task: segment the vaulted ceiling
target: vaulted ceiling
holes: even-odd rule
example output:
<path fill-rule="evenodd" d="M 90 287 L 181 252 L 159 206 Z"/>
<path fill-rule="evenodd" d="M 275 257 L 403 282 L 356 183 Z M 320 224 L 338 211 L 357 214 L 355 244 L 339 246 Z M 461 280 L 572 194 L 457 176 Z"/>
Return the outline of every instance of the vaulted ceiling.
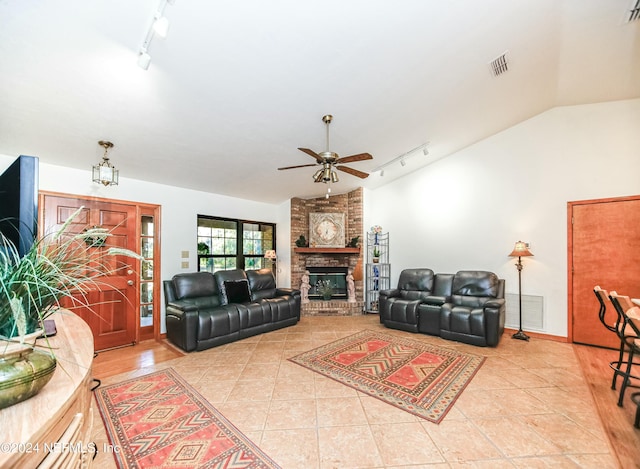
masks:
<path fill-rule="evenodd" d="M 640 98 L 640 21 L 628 21 L 629 13 L 639 0 L 338 0 L 312 1 L 286 0 L 176 0 L 163 10 L 170 23 L 167 38 L 153 37 L 147 51 L 152 59 L 147 71 L 137 66 L 138 54 L 161 0 L 0 0 L 0 155 L 37 155 L 42 162 L 89 170 L 103 155 L 97 140 L 109 140 L 116 144 L 110 155 L 122 178 L 132 178 L 274 203 L 293 197 L 311 197 L 325 194 L 328 185 L 312 181 L 315 166 L 278 172 L 277 167 L 315 163 L 298 146 L 324 152 L 327 138 L 321 116 L 332 113 L 330 149 L 344 156 L 368 151 L 375 159 L 348 164 L 354 169 L 370 172 L 428 141 L 428 154 L 409 155 L 405 167 L 395 163 L 363 180 L 343 172 L 332 191 L 345 192 L 359 186 L 373 188 L 556 106 Z M 489 63 L 505 53 L 509 71 L 494 77 Z"/>

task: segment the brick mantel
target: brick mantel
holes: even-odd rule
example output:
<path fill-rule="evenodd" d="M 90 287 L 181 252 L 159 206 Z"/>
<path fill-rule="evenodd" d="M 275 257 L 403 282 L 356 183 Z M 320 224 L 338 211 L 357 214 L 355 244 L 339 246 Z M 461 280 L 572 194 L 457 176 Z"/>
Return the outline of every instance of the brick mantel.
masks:
<path fill-rule="evenodd" d="M 309 247 L 299 248 L 294 248 L 294 252 L 298 254 L 360 254 L 360 247 L 354 248 L 350 247 L 340 248 L 325 248 Z"/>
<path fill-rule="evenodd" d="M 362 264 L 363 249 L 346 247 L 352 238 L 360 236 L 360 246 L 363 242 L 363 190 L 360 188 L 348 193 L 336 195 L 326 198 L 305 199 L 297 198 L 291 199 L 291 287 L 299 288 L 302 275 L 308 266 L 321 267 L 346 267 L 354 269 L 359 260 Z M 294 244 L 301 234 L 309 241 L 309 213 L 345 213 L 346 222 L 344 248 L 299 248 Z M 360 302 L 364 301 L 363 281 L 356 281 L 356 300 Z"/>

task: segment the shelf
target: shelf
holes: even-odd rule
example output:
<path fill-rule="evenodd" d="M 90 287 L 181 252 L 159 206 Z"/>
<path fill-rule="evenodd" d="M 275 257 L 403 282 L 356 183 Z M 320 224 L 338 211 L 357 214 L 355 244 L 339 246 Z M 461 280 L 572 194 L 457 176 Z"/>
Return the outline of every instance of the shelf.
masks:
<path fill-rule="evenodd" d="M 360 248 L 346 247 L 342 248 L 334 247 L 296 247 L 293 252 L 300 254 L 360 254 Z"/>

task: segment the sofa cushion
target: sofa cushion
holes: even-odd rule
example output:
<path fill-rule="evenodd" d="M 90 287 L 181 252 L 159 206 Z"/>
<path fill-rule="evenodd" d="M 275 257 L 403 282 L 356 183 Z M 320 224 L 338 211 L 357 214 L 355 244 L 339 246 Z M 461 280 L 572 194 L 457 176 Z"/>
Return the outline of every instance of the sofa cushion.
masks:
<path fill-rule="evenodd" d="M 219 271 L 215 272 L 214 277 L 218 287 L 221 304 L 225 305 L 230 303 L 229 298 L 228 300 L 226 289 L 224 285 L 226 281 L 233 281 L 248 280 L 244 270 L 238 269 L 234 269 L 232 270 L 227 270 Z"/>
<path fill-rule="evenodd" d="M 251 270 L 246 272 L 251 293 L 251 299 L 255 301 L 267 298 L 274 298 L 276 295 L 276 288 L 275 279 L 270 269 L 262 269 L 260 270 Z"/>
<path fill-rule="evenodd" d="M 495 273 L 484 271 L 460 271 L 455 274 L 452 287 L 452 295 L 484 297 L 496 297 L 498 292 L 498 278 Z"/>
<path fill-rule="evenodd" d="M 191 273 L 175 274 L 172 280 L 176 296 L 179 300 L 192 298 L 218 296 L 218 289 L 213 275 L 209 272 L 195 272 Z"/>
<path fill-rule="evenodd" d="M 228 302 L 229 304 L 238 303 L 246 303 L 252 300 L 250 294 L 248 281 L 244 280 L 238 280 L 236 281 L 225 281 L 224 286 Z"/>
<path fill-rule="evenodd" d="M 399 296 L 405 300 L 412 301 L 422 299 L 424 299 L 430 295 L 433 288 L 434 276 L 434 272 L 430 269 L 406 269 L 401 272 L 398 283 Z"/>

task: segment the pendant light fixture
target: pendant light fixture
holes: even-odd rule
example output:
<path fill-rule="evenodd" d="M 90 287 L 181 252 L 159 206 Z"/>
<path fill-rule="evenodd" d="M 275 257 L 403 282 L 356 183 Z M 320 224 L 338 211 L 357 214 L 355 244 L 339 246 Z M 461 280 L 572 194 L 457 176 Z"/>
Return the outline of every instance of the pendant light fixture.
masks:
<path fill-rule="evenodd" d="M 119 177 L 119 171 L 109 162 L 108 151 L 115 145 L 111 142 L 102 140 L 97 143 L 104 148 L 104 153 L 102 162 L 93 166 L 93 182 L 95 182 L 107 186 L 118 185 Z"/>

